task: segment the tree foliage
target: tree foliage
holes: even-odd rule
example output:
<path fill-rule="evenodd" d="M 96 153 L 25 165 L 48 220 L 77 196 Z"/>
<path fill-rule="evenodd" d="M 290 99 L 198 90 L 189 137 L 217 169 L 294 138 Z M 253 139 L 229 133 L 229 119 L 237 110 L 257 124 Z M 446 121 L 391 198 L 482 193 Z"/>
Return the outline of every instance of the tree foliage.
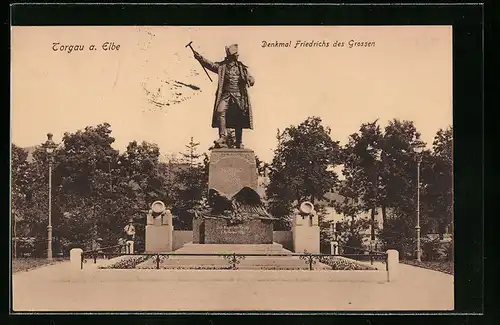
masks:
<path fill-rule="evenodd" d="M 330 136 L 331 130 L 323 125 L 320 117 L 310 117 L 297 126 L 290 126 L 277 134 L 278 145 L 275 151 L 269 174 L 270 182 L 266 190 L 270 211 L 275 216 L 286 220 L 296 204 L 306 200 L 313 202 L 323 199 L 325 194 L 333 188 L 339 178 L 331 168 L 340 163 L 340 150 L 338 142 L 333 141 Z"/>
<path fill-rule="evenodd" d="M 174 206 L 176 218 L 175 225 L 177 229 L 192 229 L 193 210 L 202 200 L 206 198 L 208 191 L 208 156 L 199 153 L 198 150 L 199 143 L 195 142 L 192 137 L 190 141 L 186 146 L 186 152 L 182 153 L 184 167 L 180 169 L 177 176 L 179 185 L 176 189 Z"/>
<path fill-rule="evenodd" d="M 374 211 L 374 207 L 382 207 L 383 227 L 378 234 L 388 248 L 397 248 L 410 255 L 414 249 L 417 200 L 417 148 L 426 146 L 412 121 L 391 120 L 383 130 L 376 122 L 364 123 L 342 148 L 330 137 L 331 130 L 323 125 L 320 117 L 310 117 L 301 123 L 277 133 L 278 145 L 270 165 L 256 157 L 257 172 L 262 176 L 268 171 L 269 181 L 266 191 L 268 212 L 281 219 L 275 226 L 276 231 L 288 226 L 289 217 L 297 204 L 307 200 L 315 204 L 320 218 L 322 242 L 330 241 L 324 204 L 330 204 L 349 221 L 342 227 L 341 240 L 344 244 L 358 240 L 367 226 L 366 221 L 358 218 L 361 212 Z M 113 148 L 114 140 L 108 122 L 71 133 L 65 133 L 62 142 L 53 154 L 52 191 L 52 224 L 54 228 L 55 249 L 67 251 L 75 245 L 86 249 L 92 247 L 100 237 L 103 245 L 114 245 L 123 234 L 123 227 L 130 218 L 135 218 L 138 242 L 143 240 L 146 213 L 153 201 L 162 200 L 173 211 L 175 229 L 191 229 L 192 211 L 205 202 L 207 194 L 209 156 L 199 151 L 199 143 L 191 138 L 179 160 L 172 158 L 166 161 L 160 160 L 160 148 L 154 143 L 132 141 L 122 153 Z M 13 144 L 11 148 L 11 192 L 13 236 L 32 237 L 38 244 L 36 254 L 45 254 L 48 218 L 48 181 L 49 159 L 44 143 L 37 145 L 30 160 L 26 151 Z M 421 152 L 420 177 L 420 223 L 423 235 L 430 233 L 443 233 L 452 221 L 452 168 L 453 128 L 438 130 L 431 149 Z M 345 201 L 329 203 L 324 194 L 331 191 L 337 191 L 345 197 Z M 333 167 L 343 164 L 344 181 L 339 182 Z"/>

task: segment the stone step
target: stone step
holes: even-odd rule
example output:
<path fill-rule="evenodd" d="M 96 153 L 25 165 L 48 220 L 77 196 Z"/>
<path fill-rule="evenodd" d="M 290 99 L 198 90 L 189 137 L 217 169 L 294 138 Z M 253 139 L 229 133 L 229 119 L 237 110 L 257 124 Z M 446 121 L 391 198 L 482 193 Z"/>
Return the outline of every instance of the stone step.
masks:
<path fill-rule="evenodd" d="M 211 254 L 209 253 L 218 254 L 229 254 L 233 253 L 248 254 L 281 254 L 292 253 L 288 250 L 284 249 L 282 245 L 277 243 L 269 244 L 198 244 L 188 243 L 179 249 L 172 253 L 182 253 L 197 254 L 202 253 Z"/>

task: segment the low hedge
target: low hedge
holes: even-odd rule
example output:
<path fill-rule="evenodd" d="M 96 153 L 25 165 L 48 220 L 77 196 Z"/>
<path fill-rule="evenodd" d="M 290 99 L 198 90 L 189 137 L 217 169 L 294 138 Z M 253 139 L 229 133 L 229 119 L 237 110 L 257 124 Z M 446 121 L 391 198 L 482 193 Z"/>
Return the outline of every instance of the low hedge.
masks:
<path fill-rule="evenodd" d="M 320 262 L 329 266 L 334 270 L 377 270 L 377 268 L 373 266 L 353 260 L 345 258 L 339 257 L 322 257 Z"/>
<path fill-rule="evenodd" d="M 147 256 L 128 256 L 125 258 L 123 258 L 115 263 L 104 266 L 98 267 L 101 269 L 132 269 L 136 268 L 137 265 L 144 262 L 145 261 L 151 257 Z"/>
<path fill-rule="evenodd" d="M 442 272 L 447 274 L 454 275 L 454 265 L 452 262 L 446 261 L 423 261 L 419 262 L 415 260 L 403 260 L 400 262 L 405 264 L 419 267 L 429 269 L 436 271 Z"/>

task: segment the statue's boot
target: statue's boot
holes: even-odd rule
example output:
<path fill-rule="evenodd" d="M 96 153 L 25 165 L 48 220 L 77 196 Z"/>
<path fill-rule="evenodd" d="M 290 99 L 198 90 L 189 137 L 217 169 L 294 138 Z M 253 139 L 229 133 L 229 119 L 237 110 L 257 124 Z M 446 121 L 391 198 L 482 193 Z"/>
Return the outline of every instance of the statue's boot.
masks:
<path fill-rule="evenodd" d="M 241 149 L 245 148 L 244 147 L 242 143 L 242 129 L 240 128 L 236 128 L 235 131 L 235 144 L 236 148 Z"/>
<path fill-rule="evenodd" d="M 217 149 L 218 148 L 228 148 L 227 142 L 225 138 L 226 137 L 220 137 L 218 140 L 214 141 L 214 143 Z"/>
<path fill-rule="evenodd" d="M 219 139 L 215 141 L 216 148 L 217 147 L 222 148 L 226 148 L 228 147 L 227 142 L 227 132 L 225 116 L 225 111 L 219 113 Z"/>

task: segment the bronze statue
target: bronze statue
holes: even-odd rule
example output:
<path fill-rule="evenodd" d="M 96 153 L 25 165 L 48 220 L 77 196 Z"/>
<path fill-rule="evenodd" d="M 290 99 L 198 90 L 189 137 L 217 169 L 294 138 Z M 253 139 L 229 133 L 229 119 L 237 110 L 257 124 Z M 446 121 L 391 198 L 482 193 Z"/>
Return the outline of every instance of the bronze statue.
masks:
<path fill-rule="evenodd" d="M 204 58 L 197 52 L 193 50 L 194 57 L 200 62 L 202 66 L 211 71 L 218 74 L 218 84 L 213 111 L 212 124 L 212 128 L 218 128 L 219 132 L 219 138 L 215 143 L 215 148 L 227 148 L 227 128 L 235 129 L 235 142 L 236 148 L 243 148 L 242 141 L 242 129 L 253 129 L 253 125 L 252 110 L 248 94 L 247 88 L 254 85 L 254 79 L 248 72 L 248 67 L 238 60 L 238 45 L 234 44 L 226 47 L 226 57 L 223 61 L 217 62 L 212 62 Z"/>

